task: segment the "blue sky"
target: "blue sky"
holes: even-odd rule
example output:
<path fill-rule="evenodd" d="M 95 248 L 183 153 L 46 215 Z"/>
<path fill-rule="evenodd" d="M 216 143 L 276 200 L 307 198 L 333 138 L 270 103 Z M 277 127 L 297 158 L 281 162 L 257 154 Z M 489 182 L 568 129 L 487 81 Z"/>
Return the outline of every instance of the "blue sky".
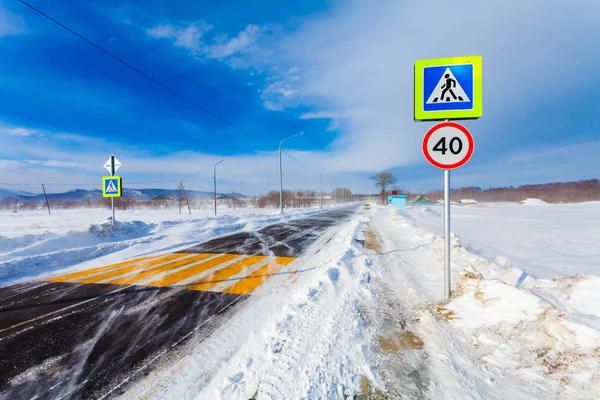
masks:
<path fill-rule="evenodd" d="M 303 166 L 288 158 L 284 159 L 285 187 L 318 189 L 320 172 L 326 189 L 344 184 L 359 192 L 373 190 L 368 176 L 385 168 L 393 171 L 402 187 L 415 191 L 442 187 L 442 173 L 425 162 L 420 150 L 420 140 L 433 123 L 415 123 L 412 118 L 412 67 L 416 59 L 478 54 L 483 56 L 484 90 L 484 117 L 465 124 L 475 136 L 476 150 L 469 164 L 453 173 L 453 185 L 486 187 L 599 177 L 600 59 L 595 49 L 600 48 L 600 3 L 590 0 L 576 2 L 508 1 L 496 4 L 457 0 L 450 9 L 441 1 L 418 2 L 384 0 L 375 4 L 361 1 L 195 1 L 73 1 L 31 0 L 31 4 L 219 116 L 273 144 L 302 130 L 306 133 L 285 143 L 286 148 Z M 100 182 L 105 159 L 113 152 L 124 165 L 120 171 L 126 183 L 160 181 L 136 186 L 173 187 L 181 179 L 192 189 L 211 190 L 212 165 L 225 156 L 229 159 L 218 166 L 221 190 L 257 194 L 278 188 L 277 149 L 238 131 L 196 109 L 17 2 L 0 0 L 0 142 L 0 182 L 21 184 L 14 188 L 37 191 L 35 184 L 46 183 L 51 191 L 64 191 L 78 184 Z"/>

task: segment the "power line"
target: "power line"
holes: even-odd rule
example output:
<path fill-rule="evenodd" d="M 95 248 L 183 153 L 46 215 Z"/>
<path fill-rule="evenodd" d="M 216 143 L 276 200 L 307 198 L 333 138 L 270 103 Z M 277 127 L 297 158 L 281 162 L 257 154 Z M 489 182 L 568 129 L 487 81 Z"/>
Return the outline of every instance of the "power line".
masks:
<path fill-rule="evenodd" d="M 268 145 L 275 148 L 275 145 L 253 134 L 205 108 L 187 97 L 188 96 L 183 95 L 142 71 L 124 60 L 113 54 L 99 45 L 86 38 L 70 28 L 31 5 L 24 1 L 19 1 L 44 17 L 91 45 L 122 64 L 156 84 L 176 96 L 207 114 L 231 127 Z"/>
<path fill-rule="evenodd" d="M 294 161 L 305 168 L 311 172 L 316 174 L 320 174 L 320 173 L 313 170 L 304 164 L 299 161 L 291 155 L 284 150 L 281 151 Z"/>
<path fill-rule="evenodd" d="M 205 113 L 233 128 L 257 140 L 274 148 L 277 148 L 277 146 L 246 130 L 205 108 L 189 98 L 157 80 L 126 61 L 115 55 L 94 42 L 88 39 L 37 8 L 22 0 L 20 2 L 47 19 L 89 44 L 115 60 L 159 86 Z M 293 157 L 288 152 L 282 151 L 294 161 L 313 173 L 317 173 Z"/>

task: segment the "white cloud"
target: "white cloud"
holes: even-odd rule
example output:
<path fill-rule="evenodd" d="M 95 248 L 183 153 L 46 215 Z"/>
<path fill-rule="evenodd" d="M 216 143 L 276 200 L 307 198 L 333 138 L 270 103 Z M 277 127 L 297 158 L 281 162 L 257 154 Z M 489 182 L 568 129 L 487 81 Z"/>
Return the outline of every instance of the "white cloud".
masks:
<path fill-rule="evenodd" d="M 76 162 L 67 161 L 59 160 L 33 160 L 27 159 L 29 160 L 23 160 L 26 162 L 32 164 L 40 165 L 50 167 L 57 167 L 61 168 L 68 167 L 81 167 L 84 165 L 83 164 Z"/>
<path fill-rule="evenodd" d="M 321 111 L 317 112 L 309 112 L 301 114 L 300 118 L 303 119 L 333 119 L 340 118 L 344 117 L 344 114 L 325 111 Z"/>
<path fill-rule="evenodd" d="M 288 82 L 284 80 L 280 80 L 278 76 L 267 78 L 267 84 L 260 92 L 265 108 L 275 111 L 283 110 L 287 106 L 292 103 L 292 98 L 297 92 L 295 88 Z"/>
<path fill-rule="evenodd" d="M 16 128 L 8 130 L 1 132 L 4 133 L 13 135 L 28 136 L 34 134 L 35 134 L 35 130 L 20 128 Z"/>
<path fill-rule="evenodd" d="M 160 39 L 172 39 L 175 46 L 180 47 L 192 52 L 198 52 L 204 49 L 202 38 L 205 33 L 211 29 L 211 27 L 202 22 L 198 21 L 181 26 L 170 24 L 160 24 L 146 30 L 147 35 L 153 38 Z"/>
<path fill-rule="evenodd" d="M 206 56 L 209 58 L 222 59 L 241 53 L 248 51 L 255 43 L 261 31 L 257 25 L 250 24 L 235 37 L 225 40 L 221 43 L 215 44 L 207 47 L 206 52 Z"/>

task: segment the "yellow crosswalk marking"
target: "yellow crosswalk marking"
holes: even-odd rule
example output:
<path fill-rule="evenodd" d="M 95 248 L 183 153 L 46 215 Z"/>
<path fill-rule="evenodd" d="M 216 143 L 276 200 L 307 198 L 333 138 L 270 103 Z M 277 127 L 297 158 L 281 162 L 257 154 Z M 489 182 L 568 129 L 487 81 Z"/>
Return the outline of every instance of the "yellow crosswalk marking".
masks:
<path fill-rule="evenodd" d="M 188 256 L 188 254 L 182 253 L 174 253 L 161 258 L 152 260 L 138 265 L 123 268 L 113 271 L 109 271 L 105 273 L 91 277 L 75 280 L 80 283 L 97 283 L 114 277 L 118 277 L 133 271 L 142 270 L 149 267 L 169 261 Z"/>
<path fill-rule="evenodd" d="M 225 262 L 230 261 L 238 257 L 238 254 L 224 254 L 207 261 L 178 271 L 172 274 L 170 274 L 162 278 L 151 282 L 146 285 L 151 286 L 156 286 L 160 287 L 169 286 L 174 284 L 194 275 L 219 265 Z"/>
<path fill-rule="evenodd" d="M 148 256 L 117 263 L 102 267 L 89 269 L 89 270 L 80 271 L 62 276 L 52 278 L 47 281 L 51 282 L 63 282 L 76 279 L 82 277 L 100 272 L 105 271 L 135 263 L 146 260 L 150 260 L 159 257 L 164 257 L 164 255 L 157 256 Z"/>
<path fill-rule="evenodd" d="M 295 259 L 291 257 L 279 257 L 275 258 L 262 255 L 220 254 L 206 253 L 197 254 L 192 253 L 173 253 L 160 255 L 142 257 L 102 267 L 89 269 L 51 278 L 48 282 L 101 283 L 126 285 L 135 284 L 146 286 L 163 287 L 175 285 L 183 281 L 184 289 L 200 291 L 212 290 L 226 293 L 243 295 L 252 292 L 265 281 Z M 234 277 L 244 274 L 245 269 L 251 271 L 256 270 L 238 279 Z M 227 288 L 230 280 L 234 283 Z M 295 273 L 288 278 L 294 279 Z M 197 274 L 204 277 L 198 279 Z"/>
<path fill-rule="evenodd" d="M 183 259 L 179 259 L 173 262 L 171 262 L 165 265 L 160 265 L 156 267 L 146 270 L 140 272 L 134 275 L 115 279 L 106 283 L 115 284 L 132 284 L 138 281 L 157 274 L 182 266 L 201 260 L 211 257 L 214 254 L 199 254 L 192 257 Z"/>
<path fill-rule="evenodd" d="M 253 291 L 272 275 L 276 273 L 285 266 L 293 261 L 294 257 L 278 257 L 273 261 L 254 272 L 243 278 L 238 282 L 222 291 L 222 292 L 226 293 L 244 295 L 242 294 L 247 294 Z"/>
<path fill-rule="evenodd" d="M 245 269 L 267 258 L 266 256 L 250 256 L 229 266 L 218 270 L 211 276 L 195 282 L 187 286 L 186 289 L 202 291 L 206 290 L 227 279 L 239 273 Z"/>

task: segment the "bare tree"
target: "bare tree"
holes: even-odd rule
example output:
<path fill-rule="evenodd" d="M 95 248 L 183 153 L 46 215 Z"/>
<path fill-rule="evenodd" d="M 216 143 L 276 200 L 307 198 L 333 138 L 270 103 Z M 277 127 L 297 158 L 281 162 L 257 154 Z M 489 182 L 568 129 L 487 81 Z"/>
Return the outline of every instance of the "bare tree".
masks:
<path fill-rule="evenodd" d="M 374 186 L 378 187 L 380 191 L 380 196 L 381 204 L 384 205 L 386 204 L 386 191 L 387 187 L 396 183 L 397 181 L 392 174 L 386 171 L 381 172 L 372 176 L 369 178 L 375 181 Z"/>

